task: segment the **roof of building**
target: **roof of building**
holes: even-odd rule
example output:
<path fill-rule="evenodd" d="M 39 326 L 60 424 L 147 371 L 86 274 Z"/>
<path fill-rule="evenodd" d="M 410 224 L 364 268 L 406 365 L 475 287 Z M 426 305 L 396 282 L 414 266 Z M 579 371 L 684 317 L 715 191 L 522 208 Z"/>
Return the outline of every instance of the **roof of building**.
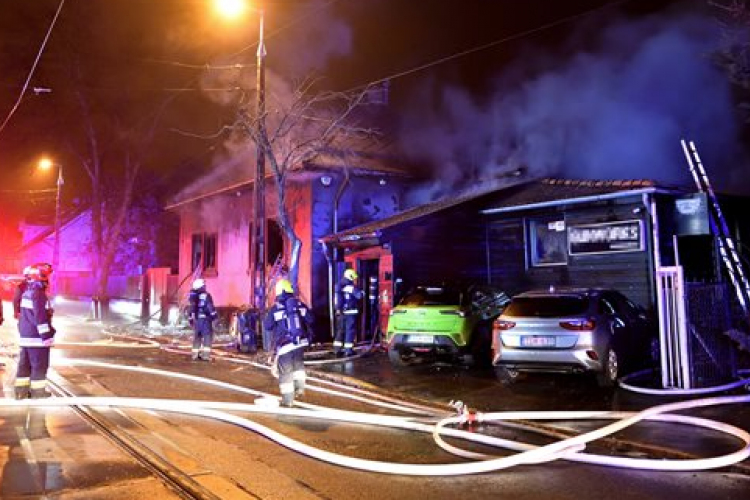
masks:
<path fill-rule="evenodd" d="M 318 153 L 314 158 L 300 166 L 289 170 L 289 177 L 302 180 L 308 177 L 319 177 L 327 173 L 343 172 L 345 168 L 350 175 L 363 176 L 412 177 L 407 167 L 397 160 L 390 158 L 386 155 L 370 151 L 348 153 L 344 151 L 335 150 L 326 150 Z M 211 189 L 205 189 L 198 193 L 177 195 L 165 208 L 170 210 L 211 197 L 251 189 L 255 179 L 237 180 L 223 183 L 218 183 Z M 273 180 L 274 176 L 267 168 L 265 181 Z"/>
<path fill-rule="evenodd" d="M 482 210 L 482 214 L 517 211 L 545 206 L 562 205 L 600 199 L 615 198 L 649 192 L 677 192 L 676 189 L 660 187 L 652 180 L 579 180 L 546 178 L 520 181 L 507 180 L 501 185 L 496 184 L 484 185 L 480 188 L 457 196 L 444 198 L 433 202 L 408 209 L 392 216 L 355 227 L 325 237 L 321 240 L 328 243 L 343 243 L 376 237 L 380 231 L 413 220 L 486 196 L 489 208 Z"/>

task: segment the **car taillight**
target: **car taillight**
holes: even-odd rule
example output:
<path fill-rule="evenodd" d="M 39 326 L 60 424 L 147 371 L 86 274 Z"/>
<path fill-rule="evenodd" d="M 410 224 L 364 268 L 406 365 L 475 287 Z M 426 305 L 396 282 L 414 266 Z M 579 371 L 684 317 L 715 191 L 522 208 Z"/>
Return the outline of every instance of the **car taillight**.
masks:
<path fill-rule="evenodd" d="M 495 320 L 493 324 L 493 331 L 503 331 L 511 329 L 515 327 L 516 323 L 514 322 L 502 320 Z"/>
<path fill-rule="evenodd" d="M 567 330 L 577 331 L 588 330 L 593 330 L 596 325 L 595 321 L 591 319 L 579 319 L 575 320 L 562 321 L 558 324 L 563 328 Z"/>

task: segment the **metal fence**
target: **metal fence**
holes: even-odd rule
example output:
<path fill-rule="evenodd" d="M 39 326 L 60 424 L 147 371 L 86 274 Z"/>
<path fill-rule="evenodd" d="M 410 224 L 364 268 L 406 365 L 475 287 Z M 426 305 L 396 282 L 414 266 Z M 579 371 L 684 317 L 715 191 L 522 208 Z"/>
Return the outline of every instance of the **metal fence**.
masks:
<path fill-rule="evenodd" d="M 727 334 L 733 327 L 732 303 L 736 300 L 726 284 L 685 283 L 688 333 L 688 342 L 691 361 L 691 382 L 693 387 L 703 387 L 725 383 L 731 380 L 737 373 L 736 344 Z"/>

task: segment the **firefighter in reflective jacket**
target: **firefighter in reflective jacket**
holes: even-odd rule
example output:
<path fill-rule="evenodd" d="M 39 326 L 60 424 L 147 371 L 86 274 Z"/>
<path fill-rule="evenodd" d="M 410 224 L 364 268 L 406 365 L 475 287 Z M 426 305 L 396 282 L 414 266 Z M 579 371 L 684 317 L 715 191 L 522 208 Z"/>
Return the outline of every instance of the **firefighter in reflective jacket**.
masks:
<path fill-rule="evenodd" d="M 213 336 L 213 322 L 218 316 L 211 294 L 206 289 L 205 279 L 199 278 L 193 281 L 191 290 L 189 295 L 190 313 L 189 322 L 193 326 L 194 332 L 192 351 L 192 359 L 210 361 Z"/>
<path fill-rule="evenodd" d="M 21 349 L 14 389 L 16 399 L 37 398 L 42 398 L 51 396 L 46 390 L 47 382 L 46 378 L 50 359 L 50 349 L 53 344 L 55 330 L 51 324 L 53 312 L 46 293 L 48 282 L 52 269 L 48 264 L 32 266 L 28 269 L 27 282 L 19 300 L 20 312 L 18 327 L 20 336 L 19 345 Z"/>
<path fill-rule="evenodd" d="M 342 278 L 336 288 L 335 300 L 337 317 L 336 326 L 336 336 L 333 343 L 334 353 L 338 356 L 344 355 L 348 357 L 354 355 L 354 343 L 360 310 L 361 301 L 364 295 L 362 290 L 358 287 L 356 283 L 358 276 L 354 269 L 346 269 Z"/>
<path fill-rule="evenodd" d="M 269 310 L 264 320 L 264 328 L 272 334 L 274 357 L 272 363 L 272 370 L 278 374 L 282 406 L 291 407 L 295 398 L 304 394 L 306 375 L 304 368 L 304 348 L 309 345 L 310 337 L 309 333 L 313 320 L 312 314 L 307 306 L 295 297 L 291 283 L 287 279 L 282 279 L 277 282 L 275 290 L 276 300 Z"/>

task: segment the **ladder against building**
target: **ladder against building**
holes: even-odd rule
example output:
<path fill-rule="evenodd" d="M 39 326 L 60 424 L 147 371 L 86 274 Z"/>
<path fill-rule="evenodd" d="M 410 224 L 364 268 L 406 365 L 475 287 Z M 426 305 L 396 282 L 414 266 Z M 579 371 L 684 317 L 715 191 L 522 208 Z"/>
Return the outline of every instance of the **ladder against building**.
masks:
<path fill-rule="evenodd" d="M 717 199 L 695 145 L 693 141 L 687 141 L 683 139 L 681 143 L 693 178 L 699 191 L 705 194 L 708 200 L 708 210 L 712 229 L 716 239 L 722 261 L 729 277 L 739 303 L 743 311 L 746 321 L 750 319 L 750 285 L 739 252 L 730 232 Z"/>

